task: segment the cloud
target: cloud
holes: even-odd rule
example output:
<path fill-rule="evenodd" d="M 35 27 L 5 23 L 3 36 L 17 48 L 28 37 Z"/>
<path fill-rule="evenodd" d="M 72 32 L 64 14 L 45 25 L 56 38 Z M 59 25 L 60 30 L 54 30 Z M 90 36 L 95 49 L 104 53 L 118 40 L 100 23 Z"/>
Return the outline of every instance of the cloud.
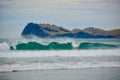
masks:
<path fill-rule="evenodd" d="M 45 23 L 49 23 L 63 26 L 67 26 L 69 28 L 73 28 L 81 26 L 83 26 L 79 28 L 93 26 L 91 25 L 100 27 L 103 26 L 102 28 L 113 28 L 109 26 L 118 26 L 115 28 L 119 28 L 120 24 L 119 22 L 120 20 L 120 0 L 0 0 L 0 25 L 4 26 L 4 28 L 0 26 L 0 30 L 4 29 L 5 32 L 9 30 L 9 28 L 13 31 L 19 32 L 18 35 L 19 35 L 21 31 L 15 31 L 18 30 L 22 30 L 25 25 L 29 22 L 34 22 L 38 23 L 42 22 Z M 10 27 L 11 25 L 11 29 Z M 107 27 L 108 26 L 110 27 Z M 17 29 L 18 28 L 20 29 Z"/>
<path fill-rule="evenodd" d="M 25 12 L 29 11 L 27 12 L 44 12 L 44 11 L 46 12 L 51 10 L 52 11 L 60 11 L 64 10 L 62 11 L 67 10 L 65 11 L 69 10 L 84 11 L 86 10 L 91 11 L 99 11 L 97 10 L 103 11 L 101 10 L 106 11 L 113 11 L 117 10 L 116 11 L 120 10 L 120 1 L 118 0 L 58 0 L 60 1 L 56 0 L 28 0 L 30 1 L 26 0 L 2 0 L 1 3 L 1 5 L 3 5 L 0 10 L 2 11 L 0 12 L 8 11 L 8 12 L 12 11 Z"/>

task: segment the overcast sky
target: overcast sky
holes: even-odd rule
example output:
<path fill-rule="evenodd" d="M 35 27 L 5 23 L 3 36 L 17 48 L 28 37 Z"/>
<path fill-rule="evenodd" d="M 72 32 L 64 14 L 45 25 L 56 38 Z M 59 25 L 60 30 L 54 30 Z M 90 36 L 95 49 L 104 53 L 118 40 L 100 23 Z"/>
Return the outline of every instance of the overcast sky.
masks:
<path fill-rule="evenodd" d="M 19 38 L 22 31 L 27 23 L 31 22 L 38 23 L 48 23 L 57 25 L 62 26 L 69 29 L 78 28 L 82 29 L 88 27 L 95 27 L 104 29 L 108 30 L 116 28 L 120 28 L 120 0 L 0 0 L 0 38 Z"/>

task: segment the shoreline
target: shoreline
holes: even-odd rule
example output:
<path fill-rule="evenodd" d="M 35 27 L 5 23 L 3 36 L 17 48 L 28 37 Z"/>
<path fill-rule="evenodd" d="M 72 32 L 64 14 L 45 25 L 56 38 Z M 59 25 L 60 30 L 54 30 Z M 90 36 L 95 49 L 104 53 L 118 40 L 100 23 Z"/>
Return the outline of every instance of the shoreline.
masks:
<path fill-rule="evenodd" d="M 90 68 L 74 69 L 60 69 L 56 70 L 58 69 L 50 70 L 44 70 L 28 71 L 12 72 L 6 72 L 0 73 L 0 80 L 120 80 L 120 67 L 116 68 L 118 67 L 111 67 L 105 68 L 107 67 L 104 67 L 100 68 Z"/>
<path fill-rule="evenodd" d="M 79 70 L 92 69 L 98 69 L 111 68 L 111 69 L 114 68 L 120 68 L 120 67 L 90 67 L 88 68 L 67 68 L 69 69 L 65 68 L 55 69 L 44 69 L 32 70 L 18 70 L 6 71 L 0 72 L 0 74 L 3 73 L 9 73 L 22 72 L 28 72 L 41 71 L 53 71 L 62 70 L 60 71 L 64 70 L 68 71 L 66 70 Z"/>

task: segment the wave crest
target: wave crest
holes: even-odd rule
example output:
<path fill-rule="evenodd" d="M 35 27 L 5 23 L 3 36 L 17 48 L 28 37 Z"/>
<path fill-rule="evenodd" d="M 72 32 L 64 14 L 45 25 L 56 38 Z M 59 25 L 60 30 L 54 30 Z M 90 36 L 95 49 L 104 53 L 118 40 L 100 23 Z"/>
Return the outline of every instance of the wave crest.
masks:
<path fill-rule="evenodd" d="M 81 49 L 101 49 L 112 48 L 116 48 L 117 46 L 112 44 L 108 44 L 100 43 L 92 43 L 88 42 L 84 42 L 80 44 L 78 48 Z"/>
<path fill-rule="evenodd" d="M 19 43 L 15 46 L 16 48 L 16 50 L 66 50 L 81 49 L 109 49 L 114 48 L 118 48 L 120 47 L 116 44 L 112 44 L 98 43 L 84 42 L 80 43 L 79 46 L 75 47 L 72 46 L 72 43 L 67 42 L 69 43 L 64 43 L 52 42 L 47 45 L 44 45 L 40 43 L 36 42 L 29 42 L 27 43 Z M 9 47 L 11 48 L 9 49 L 14 50 L 14 47 L 12 46 Z"/>
<path fill-rule="evenodd" d="M 30 42 L 28 43 L 21 43 L 16 45 L 16 49 L 19 50 L 53 50 L 51 49 L 56 50 L 60 50 L 64 49 L 65 51 L 65 49 L 70 50 L 73 48 L 71 44 L 72 43 L 66 43 L 62 44 L 55 42 L 51 42 L 51 43 L 47 45 L 43 45 L 39 43 L 35 42 Z M 11 49 L 12 49 L 12 48 L 11 47 Z"/>
<path fill-rule="evenodd" d="M 0 44 L 0 50 L 9 50 L 9 45 L 5 42 L 1 43 Z"/>

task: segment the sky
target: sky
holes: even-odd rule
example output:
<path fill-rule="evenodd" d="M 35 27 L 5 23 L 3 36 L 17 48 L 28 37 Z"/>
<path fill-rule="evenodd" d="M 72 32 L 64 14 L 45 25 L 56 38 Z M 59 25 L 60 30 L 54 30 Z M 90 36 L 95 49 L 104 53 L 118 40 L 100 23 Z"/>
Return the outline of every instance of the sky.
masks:
<path fill-rule="evenodd" d="M 22 31 L 27 24 L 28 23 L 32 22 L 35 23 L 47 23 L 65 27 L 65 28 L 70 29 L 76 28 L 83 29 L 89 27 L 94 27 L 103 29 L 108 30 L 119 28 L 120 28 L 120 0 L 0 0 L 0 38 L 20 38 L 20 35 Z"/>

